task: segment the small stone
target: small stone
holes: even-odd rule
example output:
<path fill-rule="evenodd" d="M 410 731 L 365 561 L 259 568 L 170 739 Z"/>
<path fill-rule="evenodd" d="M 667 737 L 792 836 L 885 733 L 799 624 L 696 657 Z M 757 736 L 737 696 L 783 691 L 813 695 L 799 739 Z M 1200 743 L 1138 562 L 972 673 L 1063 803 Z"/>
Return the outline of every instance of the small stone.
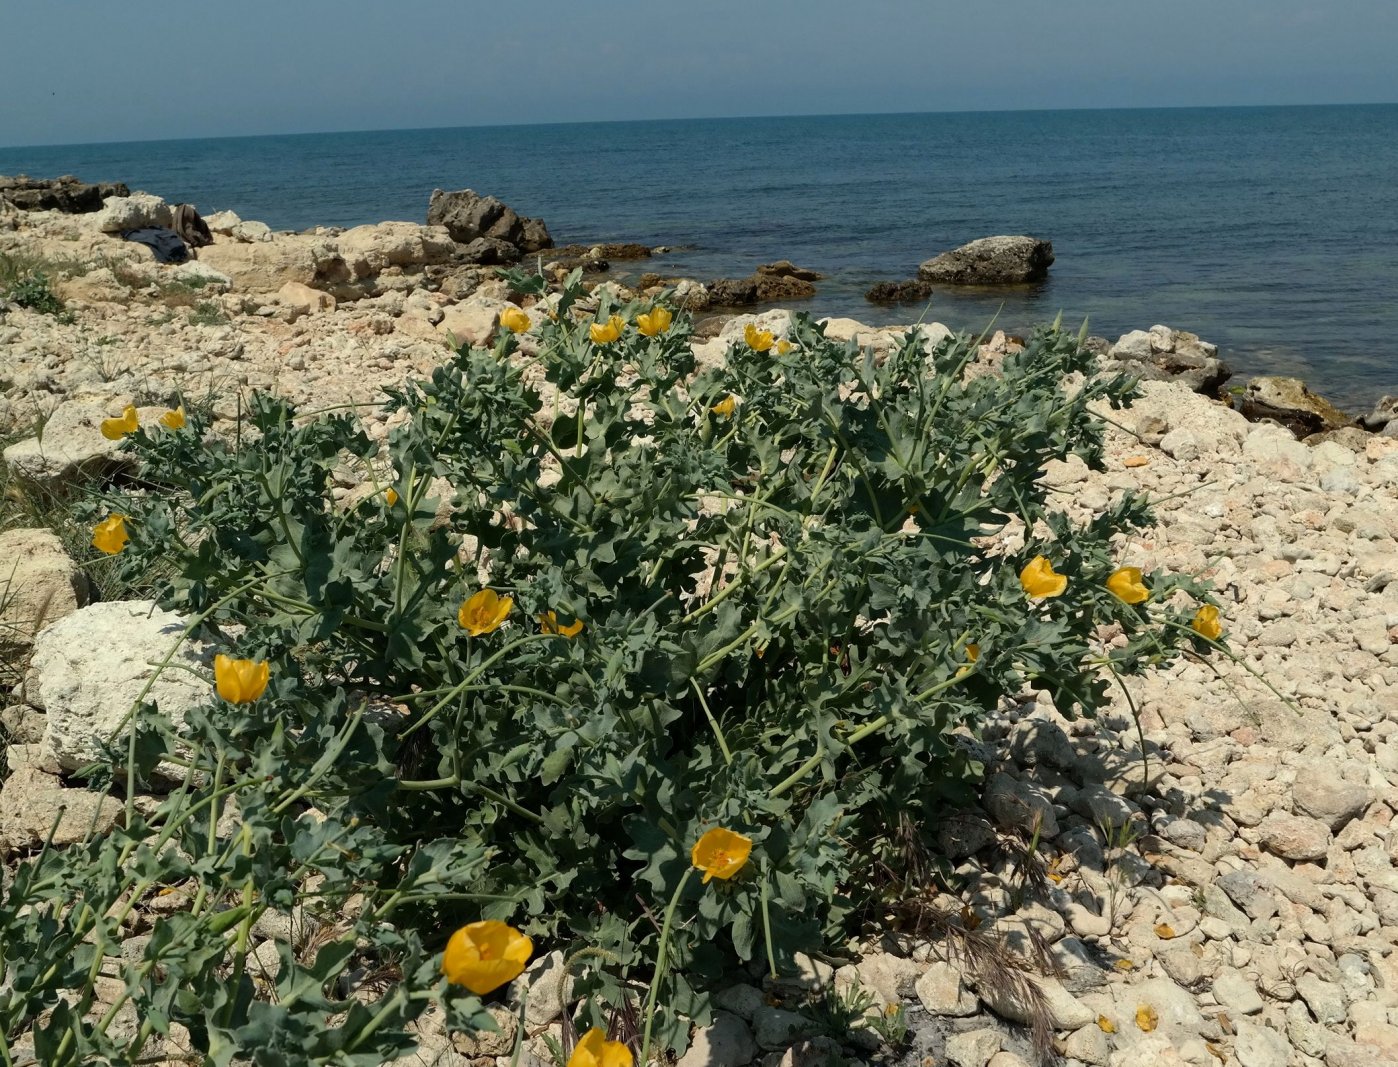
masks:
<path fill-rule="evenodd" d="M 948 1063 L 955 1067 L 986 1067 L 992 1057 L 1002 1048 L 1002 1034 L 997 1030 L 985 1028 L 953 1035 L 947 1039 L 945 1053 Z"/>
<path fill-rule="evenodd" d="M 1330 841 L 1329 827 L 1317 819 L 1272 811 L 1259 825 L 1259 843 L 1267 850 L 1285 859 L 1296 861 L 1312 861 L 1325 859 Z"/>
<path fill-rule="evenodd" d="M 1239 972 L 1230 970 L 1222 973 L 1214 981 L 1212 991 L 1216 1001 L 1233 1015 L 1251 1015 L 1263 1011 L 1264 1004 L 1254 985 Z"/>
<path fill-rule="evenodd" d="M 1096 1019 L 1096 1013 L 1081 1003 L 1054 978 L 1024 976 L 1024 981 L 1037 987 L 1055 1030 L 1077 1029 Z M 990 981 L 977 983 L 977 991 L 988 1007 L 1004 1018 L 1021 1023 L 1030 1023 L 1034 1017 L 1037 1005 L 1004 982 Z"/>
<path fill-rule="evenodd" d="M 1286 1038 L 1272 1029 L 1244 1020 L 1235 1021 L 1234 1053 L 1241 1067 L 1288 1067 L 1290 1052 Z"/>
<path fill-rule="evenodd" d="M 753 1031 L 757 1044 L 764 1049 L 773 1050 L 786 1047 L 795 1039 L 812 1035 L 818 1029 L 813 1021 L 799 1014 L 764 1004 L 752 1015 Z"/>
<path fill-rule="evenodd" d="M 1060 1051 L 1067 1058 L 1077 1060 L 1095 1067 L 1102 1067 L 1108 1063 L 1110 1052 L 1107 1036 L 1096 1021 L 1073 1032 L 1064 1042 Z"/>
<path fill-rule="evenodd" d="M 1295 983 L 1298 994 L 1305 1001 L 1315 1019 L 1324 1025 L 1333 1025 L 1343 1023 L 1347 1016 L 1347 1002 L 1342 989 L 1338 985 L 1325 981 L 1312 972 L 1301 976 Z"/>
<path fill-rule="evenodd" d="M 713 996 L 713 1001 L 716 1007 L 730 1012 L 747 1021 L 751 1021 L 758 1009 L 765 1005 L 766 999 L 762 990 L 749 984 L 740 983 L 721 990 Z"/>
<path fill-rule="evenodd" d="M 922 1006 L 932 1015 L 958 1017 L 975 1014 L 979 1007 L 979 1002 L 976 996 L 965 989 L 960 969 L 945 962 L 938 961 L 931 964 L 926 972 L 915 982 L 915 993 Z"/>
<path fill-rule="evenodd" d="M 1374 794 L 1369 788 L 1339 778 L 1334 767 L 1316 765 L 1301 769 L 1292 788 L 1292 798 L 1299 812 L 1324 822 L 1332 832 L 1339 831 L 1346 823 L 1362 814 L 1373 800 Z"/>
<path fill-rule="evenodd" d="M 720 1011 L 714 1014 L 713 1020 L 709 1025 L 696 1029 L 689 1048 L 679 1060 L 676 1067 L 743 1067 L 756 1057 L 758 1048 L 750 1029 L 744 1020 L 731 1013 Z"/>

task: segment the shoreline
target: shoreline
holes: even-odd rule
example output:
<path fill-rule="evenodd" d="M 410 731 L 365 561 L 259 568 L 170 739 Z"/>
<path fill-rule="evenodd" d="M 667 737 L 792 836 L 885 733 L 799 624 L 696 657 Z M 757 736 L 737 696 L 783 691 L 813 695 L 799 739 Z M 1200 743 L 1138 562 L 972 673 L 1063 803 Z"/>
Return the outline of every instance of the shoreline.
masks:
<path fill-rule="evenodd" d="M 62 186 L 76 179 L 31 180 L 39 198 L 59 201 L 47 208 L 17 209 L 6 201 L 5 179 L 0 179 L 0 252 L 49 265 L 56 296 L 79 309 L 91 304 L 109 322 L 118 304 L 198 308 L 205 327 L 282 323 L 291 326 L 305 314 L 351 316 L 343 325 L 352 335 L 393 336 L 413 364 L 422 366 L 425 346 L 440 341 L 449 310 L 459 338 L 478 343 L 488 336 L 479 306 L 464 312 L 474 297 L 504 301 L 493 269 L 499 265 L 536 266 L 555 281 L 579 266 L 590 284 L 611 286 L 620 296 L 644 296 L 671 288 L 675 302 L 694 316 L 696 340 L 718 336 L 732 317 L 789 309 L 795 311 L 818 292 L 822 276 L 781 259 L 761 266 L 748 278 L 702 280 L 645 269 L 678 249 L 615 241 L 554 247 L 542 220 L 520 219 L 492 197 L 476 199 L 537 230 L 528 239 L 496 222 L 494 230 L 525 243 L 518 248 L 478 227 L 461 231 L 451 219 L 429 206 L 427 224 L 388 221 L 350 228 L 319 226 L 295 233 L 278 231 L 225 210 L 209 214 L 213 241 L 181 265 L 156 264 L 148 250 L 111 232 L 110 210 L 92 211 L 93 204 L 128 191 L 120 183 Z M 1218 358 L 1218 347 L 1186 331 L 1143 324 L 1116 339 L 1089 337 L 1104 366 L 1153 379 L 1181 380 L 1197 391 L 1235 406 L 1251 419 L 1276 419 L 1302 438 L 1347 429 L 1398 434 L 1398 400 L 1376 396 L 1373 411 L 1353 416 L 1339 410 L 1299 379 L 1259 375 L 1244 386 Z M 24 412 L 24 366 L 0 405 L 0 433 L 9 434 L 38 411 Z M 111 202 L 126 205 L 126 223 L 165 219 L 168 208 L 160 198 L 141 193 Z M 925 303 L 904 300 L 870 301 L 871 308 L 907 308 L 910 321 Z M 887 335 L 908 325 L 877 325 L 843 317 L 862 333 Z M 0 328 L 8 344 L 18 343 L 12 309 Z M 1006 286 L 956 286 L 959 291 L 995 294 Z M 915 280 L 896 285 L 931 290 L 933 283 Z M 292 354 L 285 368 L 295 373 L 304 359 Z M 392 325 L 373 317 L 387 313 Z M 30 318 L 25 329 L 43 324 Z M 73 338 L 69 348 L 86 347 Z"/>

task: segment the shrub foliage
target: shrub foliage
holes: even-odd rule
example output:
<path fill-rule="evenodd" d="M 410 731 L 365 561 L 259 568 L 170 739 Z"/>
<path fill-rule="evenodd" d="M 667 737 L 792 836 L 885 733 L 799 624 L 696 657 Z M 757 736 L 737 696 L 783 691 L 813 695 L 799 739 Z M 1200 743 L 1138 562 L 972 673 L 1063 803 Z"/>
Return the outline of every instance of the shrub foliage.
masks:
<path fill-rule="evenodd" d="M 502 919 L 569 959 L 590 1024 L 643 993 L 654 974 L 662 913 L 672 918 L 657 1035 L 682 1046 L 684 1017 L 705 1018 L 704 987 L 741 960 L 776 969 L 845 929 L 880 888 L 868 876 L 902 818 L 929 836 L 976 765 L 970 740 L 988 710 L 1027 687 L 1048 690 L 1062 711 L 1094 712 L 1110 680 L 1170 659 L 1196 640 L 1188 621 L 1206 589 L 1187 577 L 1147 574 L 1150 601 L 1130 606 L 1107 589 L 1122 535 L 1150 521 L 1146 502 L 1126 494 L 1084 526 L 1047 507 L 1044 464 L 1073 455 L 1100 466 L 1104 426 L 1093 406 L 1128 402 L 1130 381 L 1098 378 L 1080 339 L 1050 327 L 1005 360 L 1002 375 L 966 375 L 978 349 L 967 336 L 929 346 L 916 330 L 883 355 L 834 341 L 799 316 L 785 345 L 755 330 L 718 365 L 697 369 L 686 321 L 636 317 L 645 306 L 581 308 L 577 278 L 552 297 L 521 276 L 516 287 L 540 296 L 531 331 L 469 349 L 391 397 L 386 452 L 345 413 L 299 414 L 283 401 L 258 395 L 233 440 L 210 439 L 199 419 L 131 436 L 153 491 L 114 503 L 131 535 L 118 560 L 132 572 L 174 563 L 162 601 L 192 618 L 189 637 L 271 666 L 267 691 L 249 704 L 211 698 L 177 729 L 145 705 L 91 777 L 127 803 L 121 828 L 78 847 L 46 851 L 21 867 L 0 910 L 0 1027 L 10 1042 L 31 1027 L 41 1063 L 133 1062 L 148 1039 L 178 1023 L 211 1062 L 378 1064 L 412 1046 L 411 1020 L 437 1003 L 456 1027 L 485 1026 L 481 1001 L 440 977 L 440 950 L 453 929 L 477 919 Z M 714 826 L 745 835 L 753 851 L 733 878 L 691 879 L 691 847 Z M 247 962 L 254 928 L 268 911 L 319 924 L 317 937 L 280 946 L 274 967 Z M 123 924 L 173 888 L 188 902 L 157 914 L 139 951 L 122 953 Z M 1069 581 L 1060 597 L 1027 596 L 1019 571 L 1041 554 Z M 135 803 L 162 764 L 183 780 L 155 804 Z M 629 324 L 614 342 L 588 327 L 616 314 Z M 346 503 L 334 498 L 346 467 L 365 478 Z M 123 983 L 114 1006 L 95 1000 L 101 975 Z M 112 1025 L 129 999 L 139 1024 Z"/>

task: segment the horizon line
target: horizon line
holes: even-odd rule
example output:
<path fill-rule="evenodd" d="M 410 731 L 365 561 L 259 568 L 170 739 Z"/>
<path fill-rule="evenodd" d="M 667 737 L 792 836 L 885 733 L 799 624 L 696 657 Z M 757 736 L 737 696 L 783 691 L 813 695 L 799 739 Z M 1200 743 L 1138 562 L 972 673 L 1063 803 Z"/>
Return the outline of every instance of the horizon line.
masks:
<path fill-rule="evenodd" d="M 506 123 L 472 123 L 448 125 L 304 130 L 183 137 L 146 138 L 127 140 L 72 142 L 45 142 L 20 145 L 0 145 L 0 151 L 21 151 L 26 149 L 81 148 L 110 145 L 129 145 L 352 134 L 409 133 L 487 129 L 512 129 L 542 127 L 627 125 L 655 123 L 680 123 L 765 120 L 952 115 L 1048 114 L 1068 112 L 1256 110 L 1311 108 L 1389 107 L 1398 105 L 1398 101 L 1354 101 L 1352 102 L 1179 105 L 988 108 L 958 108 L 941 110 L 824 112 L 558 121 L 546 120 Z"/>

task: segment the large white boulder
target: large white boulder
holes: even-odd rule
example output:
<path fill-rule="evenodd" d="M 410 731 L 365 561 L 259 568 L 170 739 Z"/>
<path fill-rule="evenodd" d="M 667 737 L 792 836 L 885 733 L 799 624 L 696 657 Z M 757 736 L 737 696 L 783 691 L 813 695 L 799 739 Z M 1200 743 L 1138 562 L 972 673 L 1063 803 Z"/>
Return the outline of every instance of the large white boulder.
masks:
<path fill-rule="evenodd" d="M 94 215 L 94 223 L 102 233 L 115 233 L 149 227 L 171 228 L 173 224 L 173 210 L 161 197 L 139 192 L 129 197 L 110 197 L 105 200 L 103 208 Z"/>
<path fill-rule="evenodd" d="M 188 620 L 147 600 L 94 603 L 45 628 L 36 638 L 25 686 L 26 700 L 46 712 L 46 728 L 41 744 L 47 757 L 64 770 L 76 770 L 100 756 L 100 744 L 124 733 L 126 716 L 139 701 L 154 704 L 165 719 L 178 727 L 189 709 L 211 701 L 212 649 L 183 638 Z"/>
<path fill-rule="evenodd" d="M 53 532 L 45 529 L 16 529 L 0 533 L 0 656 L 8 657 L 29 647 L 36 631 L 71 614 L 87 602 L 88 588 L 86 577 L 65 551 L 61 541 Z"/>

